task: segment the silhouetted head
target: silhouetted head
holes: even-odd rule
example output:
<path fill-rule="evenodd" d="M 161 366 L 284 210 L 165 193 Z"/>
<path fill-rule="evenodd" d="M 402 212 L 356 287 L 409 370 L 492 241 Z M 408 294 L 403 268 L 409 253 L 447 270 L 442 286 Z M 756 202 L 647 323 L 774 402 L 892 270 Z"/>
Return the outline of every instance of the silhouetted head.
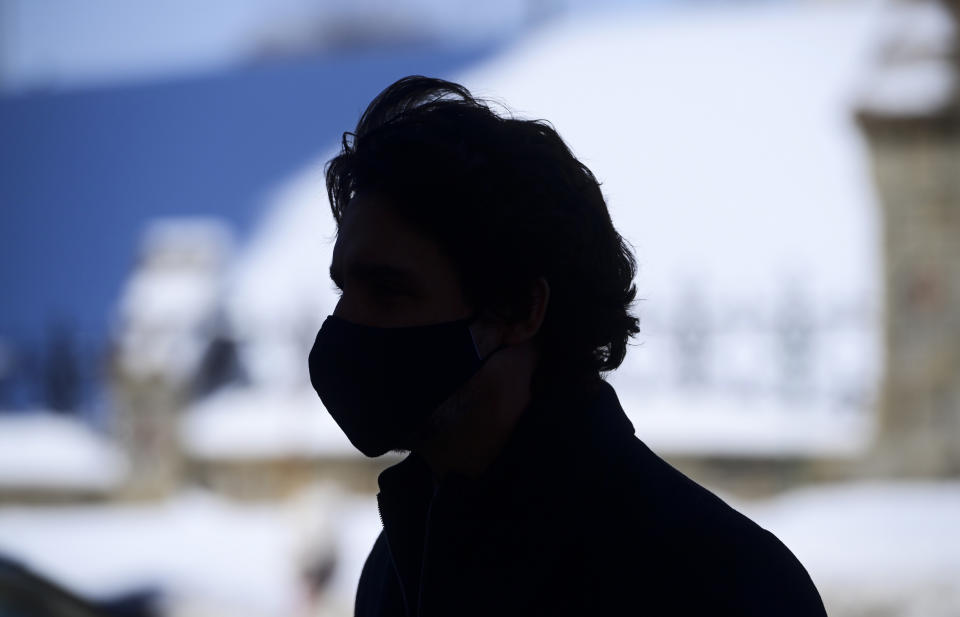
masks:
<path fill-rule="evenodd" d="M 561 380 L 594 381 L 623 362 L 629 337 L 639 332 L 638 321 L 629 311 L 635 296 L 635 261 L 627 245 L 614 228 L 596 178 L 570 151 L 555 130 L 546 121 L 517 119 L 498 113 L 459 84 L 413 75 L 391 84 L 370 103 L 353 132 L 344 134 L 341 152 L 326 165 L 326 184 L 339 235 L 330 272 L 345 291 L 335 312 L 358 322 L 383 326 L 417 325 L 461 318 L 478 309 L 501 325 L 528 323 L 547 286 L 549 301 L 532 328 L 523 330 L 540 357 L 533 378 L 533 389 Z M 394 271 L 369 269 L 351 281 L 354 271 L 341 266 L 358 260 L 392 265 Z"/>

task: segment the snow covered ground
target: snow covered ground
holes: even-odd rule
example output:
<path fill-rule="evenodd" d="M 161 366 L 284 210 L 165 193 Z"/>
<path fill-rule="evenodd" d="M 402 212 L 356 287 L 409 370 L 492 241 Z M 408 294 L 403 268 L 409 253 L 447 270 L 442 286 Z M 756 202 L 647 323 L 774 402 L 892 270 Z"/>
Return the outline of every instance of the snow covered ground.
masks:
<path fill-rule="evenodd" d="M 330 586 L 330 604 L 352 606 L 352 598 L 362 563 L 380 525 L 374 498 L 344 496 L 326 486 L 285 504 L 237 504 L 205 492 L 186 492 L 159 504 L 85 505 L 62 507 L 15 506 L 0 508 L 0 553 L 13 558 L 89 597 L 106 597 L 136 589 L 155 588 L 162 590 L 174 615 L 202 609 L 210 614 L 255 617 L 308 615 L 307 590 L 301 580 L 302 566 L 312 559 L 334 554 L 338 562 Z"/>
<path fill-rule="evenodd" d="M 727 501 L 777 535 L 804 564 L 817 586 L 832 617 L 887 615 L 894 617 L 955 617 L 960 614 L 960 482 L 882 482 L 878 481 L 800 488 L 773 499 L 741 504 L 731 499 Z"/>
<path fill-rule="evenodd" d="M 298 566 L 312 548 L 335 551 L 338 560 L 327 598 L 329 614 L 350 615 L 359 572 L 380 526 L 373 496 L 348 495 L 322 488 L 310 495 L 280 506 L 240 505 L 203 493 L 186 493 L 158 505 L 108 505 L 61 507 L 8 507 L 0 509 L 0 552 L 22 559 L 38 570 L 88 595 L 104 595 L 143 585 L 157 585 L 167 590 L 182 614 L 203 606 L 206 614 L 258 617 L 311 614 L 298 578 Z M 823 594 L 830 616 L 948 617 L 960 612 L 960 482 L 862 482 L 799 488 L 772 499 L 742 502 L 725 495 L 720 496 L 774 533 L 798 556 Z"/>

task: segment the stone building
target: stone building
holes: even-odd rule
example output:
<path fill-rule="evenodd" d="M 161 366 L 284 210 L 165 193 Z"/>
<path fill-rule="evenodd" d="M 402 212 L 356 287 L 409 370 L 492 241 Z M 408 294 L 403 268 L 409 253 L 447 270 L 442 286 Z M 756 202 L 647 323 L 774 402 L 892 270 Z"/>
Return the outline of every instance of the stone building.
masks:
<path fill-rule="evenodd" d="M 638 250 L 641 338 L 611 379 L 641 440 L 706 485 L 746 495 L 770 494 L 806 482 L 848 478 L 863 473 L 948 474 L 957 472 L 958 278 L 957 196 L 958 156 L 953 29 L 939 4 L 895 3 L 879 39 L 870 6 L 812 4 L 755 13 L 743 20 L 644 19 L 620 30 L 561 30 L 457 79 L 478 92 L 494 92 L 512 104 L 549 118 L 604 181 L 616 226 Z M 115 376 L 121 435 L 133 457 L 131 483 L 139 493 L 160 495 L 188 482 L 243 499 L 279 499 L 326 478 L 361 492 L 375 491 L 376 472 L 393 460 L 369 461 L 353 450 L 310 389 L 305 362 L 313 336 L 337 300 L 325 277 L 335 230 L 324 201 L 322 166 L 326 154 L 292 175 L 270 196 L 268 214 L 226 272 L 222 242 L 182 226 L 146 251 L 122 303 Z M 670 58 L 692 37 L 704 42 L 663 74 L 657 63 L 637 63 L 632 80 L 617 80 L 619 67 L 604 67 L 599 38 L 641 59 L 651 45 Z M 598 82 L 596 98 L 579 101 L 564 96 L 570 76 Z M 869 86 L 855 120 L 846 94 L 866 78 Z M 660 155 L 641 158 L 622 152 L 630 142 Z M 637 101 L 633 88 L 642 82 L 646 91 L 670 93 Z M 684 139 L 662 119 L 684 117 Z M 701 113 L 677 116 L 679 102 L 700 107 Z M 561 72 L 566 79 L 534 79 Z M 591 105 L 605 112 L 584 114 Z"/>
<path fill-rule="evenodd" d="M 867 467 L 870 473 L 909 476 L 960 476 L 960 52 L 957 38 L 960 1 L 946 0 L 942 3 L 903 1 L 891 16 L 890 29 L 857 116 L 871 147 L 872 168 L 882 213 L 885 290 L 885 341 L 887 365 L 879 408 L 880 433 Z"/>
<path fill-rule="evenodd" d="M 211 372 L 206 367 L 218 337 L 220 319 L 218 311 L 222 272 L 229 254 L 230 236 L 218 221 L 185 219 L 159 221 L 149 228 L 142 242 L 140 257 L 121 297 L 115 324 L 114 343 L 110 361 L 111 387 L 115 411 L 114 432 L 129 458 L 129 472 L 120 494 L 127 498 L 159 498 L 177 490 L 183 482 L 184 463 L 178 435 L 181 412 L 200 387 L 209 387 L 204 378 Z"/>

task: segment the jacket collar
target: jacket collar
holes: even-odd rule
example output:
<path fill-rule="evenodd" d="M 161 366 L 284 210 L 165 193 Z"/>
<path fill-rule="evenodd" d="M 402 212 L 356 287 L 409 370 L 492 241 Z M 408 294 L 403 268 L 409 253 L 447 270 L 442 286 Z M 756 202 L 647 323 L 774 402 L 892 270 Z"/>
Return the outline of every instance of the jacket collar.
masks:
<path fill-rule="evenodd" d="M 487 470 L 477 479 L 453 473 L 443 480 L 436 491 L 429 468 L 421 457 L 413 451 L 401 462 L 383 471 L 377 479 L 381 492 L 378 498 L 409 503 L 413 499 L 428 499 L 436 492 L 442 491 L 463 494 L 484 494 L 502 489 L 507 485 L 532 480 L 529 474 L 545 472 L 558 453 L 567 448 L 585 449 L 592 446 L 601 448 L 620 439 L 634 435 L 634 428 L 626 415 L 612 386 L 598 379 L 593 385 L 574 389 L 557 389 L 536 398 L 522 414 L 502 450 Z"/>
<path fill-rule="evenodd" d="M 544 497 L 562 488 L 563 482 L 582 458 L 606 455 L 613 443 L 632 436 L 634 432 L 611 385 L 599 380 L 592 387 L 556 389 L 534 400 L 521 415 L 504 447 L 489 468 L 477 479 L 451 473 L 435 488 L 429 467 L 417 453 L 411 453 L 401 462 L 383 471 L 378 478 L 380 489 L 377 499 L 389 551 L 400 582 L 404 603 L 409 607 L 418 601 L 428 534 L 434 534 L 437 550 L 454 551 L 470 546 L 484 536 L 484 530 L 509 528 L 528 517 L 540 517 Z"/>

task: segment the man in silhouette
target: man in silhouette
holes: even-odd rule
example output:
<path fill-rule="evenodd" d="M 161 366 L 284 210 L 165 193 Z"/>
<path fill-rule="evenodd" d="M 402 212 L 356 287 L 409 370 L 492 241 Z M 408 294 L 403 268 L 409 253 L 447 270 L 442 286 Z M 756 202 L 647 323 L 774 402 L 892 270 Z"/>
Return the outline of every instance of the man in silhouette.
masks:
<path fill-rule="evenodd" d="M 378 503 L 384 527 L 364 565 L 354 606 L 357 616 L 650 615 L 823 616 L 823 602 L 802 565 L 778 539 L 654 455 L 635 435 L 612 387 L 601 378 L 622 363 L 629 338 L 640 331 L 633 315 L 635 260 L 611 221 L 597 181 L 547 123 L 501 116 L 458 84 L 418 76 L 401 79 L 377 95 L 326 170 L 327 188 L 338 230 L 330 272 L 341 298 L 318 334 L 309 358 L 311 381 L 330 414 L 357 448 L 370 457 L 401 449 L 410 455 L 380 475 Z"/>

